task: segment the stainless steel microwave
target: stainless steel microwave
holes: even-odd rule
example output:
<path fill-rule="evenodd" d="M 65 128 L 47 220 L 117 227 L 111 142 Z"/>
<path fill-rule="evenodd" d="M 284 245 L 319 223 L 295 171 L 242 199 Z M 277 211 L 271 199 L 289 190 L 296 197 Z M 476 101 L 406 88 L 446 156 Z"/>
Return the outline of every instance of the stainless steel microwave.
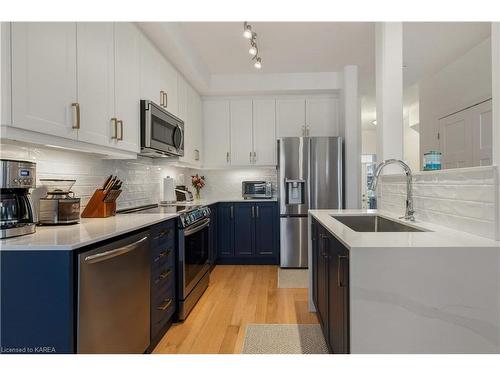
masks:
<path fill-rule="evenodd" d="M 141 150 L 140 155 L 151 157 L 159 157 L 184 156 L 184 122 L 180 119 L 153 102 L 149 100 L 140 100 Z"/>
<path fill-rule="evenodd" d="M 244 199 L 272 199 L 272 186 L 271 182 L 261 181 L 242 181 L 242 195 Z"/>

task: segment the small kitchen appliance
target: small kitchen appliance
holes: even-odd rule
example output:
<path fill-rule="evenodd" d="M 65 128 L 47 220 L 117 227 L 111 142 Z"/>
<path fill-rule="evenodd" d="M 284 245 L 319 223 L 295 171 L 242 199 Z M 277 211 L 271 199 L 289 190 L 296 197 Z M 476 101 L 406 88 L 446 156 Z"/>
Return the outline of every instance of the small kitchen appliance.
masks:
<path fill-rule="evenodd" d="M 78 223 L 80 218 L 80 198 L 75 197 L 71 189 L 76 180 L 56 179 L 40 179 L 40 183 L 46 187 L 47 187 L 47 196 L 39 200 L 39 225 L 61 225 Z"/>
<path fill-rule="evenodd" d="M 30 189 L 34 188 L 36 183 L 36 164 L 31 162 L 0 159 L 0 238 L 5 238 L 35 233 L 35 222 L 33 206 L 30 195 Z"/>
<path fill-rule="evenodd" d="M 178 202 L 182 202 L 186 201 L 189 202 L 193 201 L 193 194 L 183 185 L 180 185 L 175 188 L 176 198 Z"/>
<path fill-rule="evenodd" d="M 272 199 L 272 186 L 271 182 L 265 181 L 242 181 L 242 197 L 245 199 Z"/>

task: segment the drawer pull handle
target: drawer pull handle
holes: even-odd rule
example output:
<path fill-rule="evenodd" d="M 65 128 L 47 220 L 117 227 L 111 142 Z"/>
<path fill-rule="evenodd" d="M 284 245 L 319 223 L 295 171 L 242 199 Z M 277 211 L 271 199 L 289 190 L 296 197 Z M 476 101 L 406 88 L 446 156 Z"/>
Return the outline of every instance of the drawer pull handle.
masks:
<path fill-rule="evenodd" d="M 165 300 L 163 305 L 158 307 L 158 310 L 164 311 L 168 309 L 171 305 L 173 301 L 172 299 L 167 299 L 169 300 Z"/>
<path fill-rule="evenodd" d="M 165 236 L 169 234 L 170 232 L 170 230 L 169 229 L 165 229 L 160 231 L 157 237 L 154 238 L 157 239 Z"/>
<path fill-rule="evenodd" d="M 170 248 L 169 250 L 161 252 L 154 260 L 154 262 L 157 262 L 161 259 L 169 255 L 170 255 L 171 251 Z"/>
<path fill-rule="evenodd" d="M 171 270 L 170 269 L 166 271 L 161 274 L 160 273 L 159 279 L 161 280 L 165 279 L 171 274 Z"/>

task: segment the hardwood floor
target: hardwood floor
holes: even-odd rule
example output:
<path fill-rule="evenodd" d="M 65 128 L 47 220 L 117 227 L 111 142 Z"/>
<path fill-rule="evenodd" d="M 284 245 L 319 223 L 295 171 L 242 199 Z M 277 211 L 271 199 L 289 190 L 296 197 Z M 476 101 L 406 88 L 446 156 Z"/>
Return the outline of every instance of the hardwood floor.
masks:
<path fill-rule="evenodd" d="M 277 266 L 250 266 L 220 265 L 215 267 L 210 276 L 210 285 L 189 316 L 183 323 L 177 323 L 172 326 L 152 353 L 205 354 L 228 353 L 241 353 L 247 323 L 299 323 L 306 324 L 319 323 L 315 314 L 308 311 L 307 289 L 287 289 L 277 288 Z"/>

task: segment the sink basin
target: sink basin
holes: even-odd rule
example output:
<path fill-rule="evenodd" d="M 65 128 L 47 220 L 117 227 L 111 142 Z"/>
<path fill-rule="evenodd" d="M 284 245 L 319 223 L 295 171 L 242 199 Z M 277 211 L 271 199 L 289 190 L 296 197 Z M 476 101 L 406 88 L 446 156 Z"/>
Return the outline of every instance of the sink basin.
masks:
<path fill-rule="evenodd" d="M 360 232 L 425 232 L 426 230 L 417 228 L 394 221 L 377 215 L 368 216 L 366 215 L 345 215 L 342 216 L 330 215 L 334 218 L 355 231 Z"/>

